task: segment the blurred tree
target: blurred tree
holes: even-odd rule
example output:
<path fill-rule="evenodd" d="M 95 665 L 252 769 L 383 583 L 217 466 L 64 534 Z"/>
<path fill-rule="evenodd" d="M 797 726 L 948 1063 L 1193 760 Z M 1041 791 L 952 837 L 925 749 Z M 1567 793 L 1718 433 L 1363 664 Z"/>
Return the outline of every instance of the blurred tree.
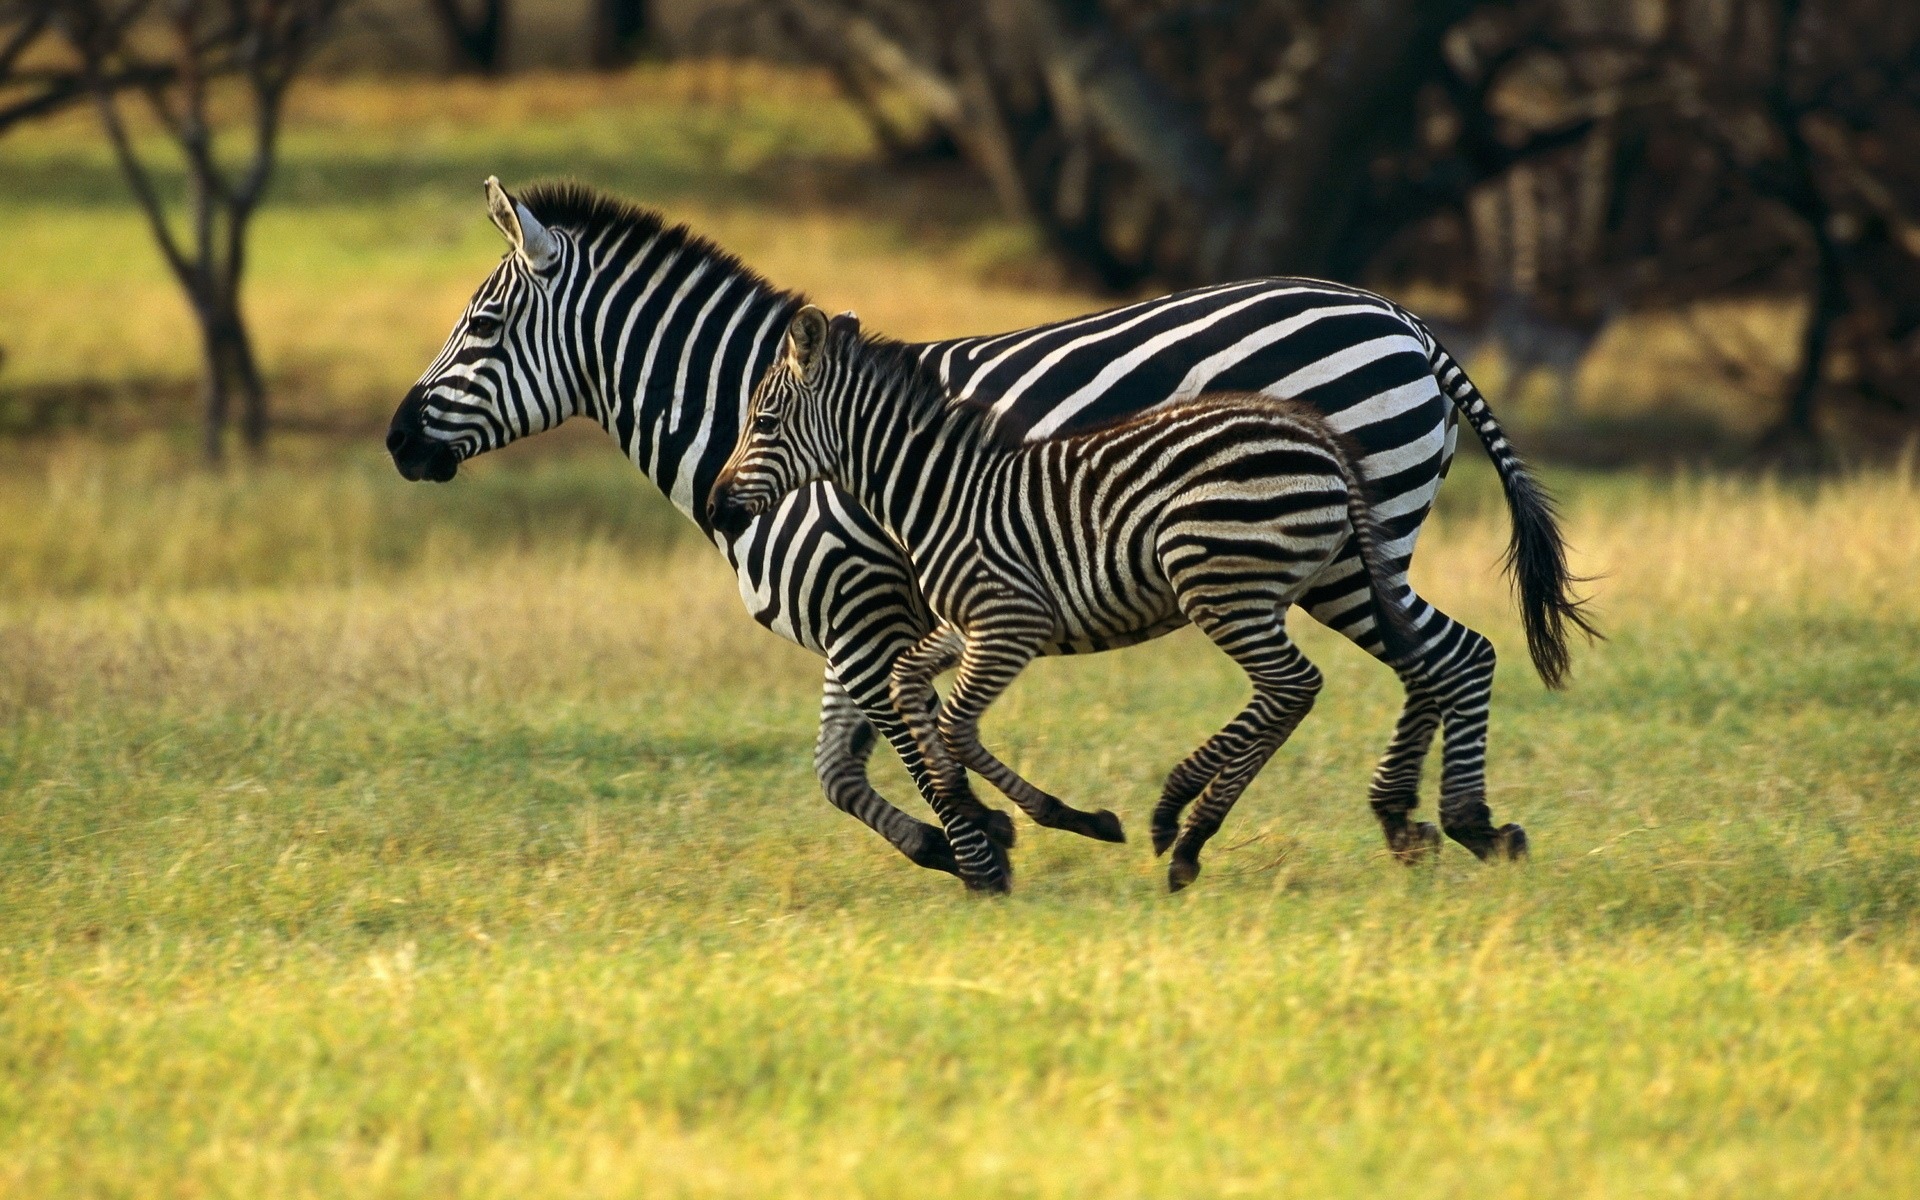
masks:
<path fill-rule="evenodd" d="M 1818 442 L 1817 415 L 1822 396 L 1842 391 L 1907 415 L 1920 414 L 1920 7 L 1909 0 L 1736 0 L 1713 5 L 1699 1 L 1673 4 L 1651 54 L 1670 98 L 1664 112 L 1674 129 L 1707 149 L 1726 189 L 1753 200 L 1759 217 L 1781 231 L 1793 250 L 1782 276 L 1804 296 L 1806 315 L 1798 355 L 1769 444 L 1787 457 L 1802 457 Z"/>
<path fill-rule="evenodd" d="M 46 0 L 0 0 L 0 135 L 21 122 L 48 115 L 92 98 L 88 82 L 72 56 L 64 52 L 64 43 L 54 19 L 56 6 Z M 170 76 L 170 68 L 161 67 L 159 76 L 140 70 L 103 80 L 106 85 L 123 88 L 162 81 Z"/>
<path fill-rule="evenodd" d="M 1460 199 L 1471 183 L 1527 156 L 1579 139 L 1589 122 L 1583 117 L 1514 145 L 1489 140 L 1485 121 L 1454 120 L 1453 159 L 1442 170 L 1423 144 L 1423 105 L 1453 71 L 1442 40 L 1474 7 L 1470 0 L 1309 0 L 1183 4 L 1146 0 L 943 0 L 909 5 L 886 0 L 768 0 L 802 31 L 801 50 L 830 58 L 843 79 L 867 80 L 911 97 L 991 181 L 1003 207 L 1037 223 L 1061 257 L 1110 287 L 1124 287 L 1148 275 L 1180 282 L 1279 271 L 1352 277 L 1403 229 Z M 1475 100 L 1497 85 L 1492 77 L 1453 81 L 1449 93 Z"/>
<path fill-rule="evenodd" d="M 633 63 L 645 47 L 651 31 L 649 0 L 593 0 L 593 8 L 590 52 L 593 65 L 602 70 L 616 69 Z"/>
<path fill-rule="evenodd" d="M 1808 315 L 1793 376 L 1776 384 L 1782 411 L 1772 442 L 1785 447 L 1814 440 L 1820 398 L 1847 391 L 1893 412 L 1920 411 L 1920 3 L 1909 0 L 1225 0 L 760 0 L 786 18 L 797 51 L 827 63 L 871 118 L 885 146 L 911 147 L 880 97 L 905 95 L 987 179 L 1005 211 L 1037 224 L 1062 260 L 1115 289 L 1149 277 L 1180 283 L 1275 272 L 1441 282 L 1473 297 L 1478 324 L 1566 375 L 1607 320 L 1631 307 L 1756 293 L 1804 296 Z"/>
<path fill-rule="evenodd" d="M 509 21 L 508 0 L 477 0 L 470 7 L 461 0 L 429 0 L 429 8 L 439 26 L 454 70 L 484 75 L 497 75 L 505 69 L 506 38 Z"/>
<path fill-rule="evenodd" d="M 263 449 L 268 431 L 267 397 L 244 319 L 240 296 L 249 225 L 271 176 L 286 91 L 330 24 L 343 0 L 46 0 L 49 24 L 60 31 L 133 195 L 144 213 L 164 258 L 187 295 L 201 331 L 203 358 L 202 447 L 209 462 L 222 459 L 232 403 L 238 400 L 241 439 L 252 452 Z M 184 221 L 169 216 L 165 186 L 121 104 L 126 94 L 137 95 L 146 114 L 173 145 L 186 178 Z"/>
<path fill-rule="evenodd" d="M 1769 392 L 1780 408 L 1762 450 L 1788 462 L 1813 463 L 1821 458 L 1820 412 L 1831 400 L 1911 418 L 1920 414 L 1920 6 L 1906 0 L 1651 0 L 1627 6 L 1587 0 L 1542 0 L 1464 25 L 1482 54 L 1515 54 L 1526 67 L 1511 74 L 1522 85 L 1490 100 L 1488 115 L 1509 125 L 1559 121 L 1580 108 L 1598 117 L 1582 146 L 1519 173 L 1558 172 L 1532 180 L 1538 203 L 1506 205 L 1500 220 L 1478 223 L 1482 293 L 1498 298 L 1505 287 L 1574 329 L 1620 305 L 1673 307 L 1735 296 L 1797 297 L 1805 317 L 1787 375 L 1769 379 L 1766 363 L 1778 348 L 1723 344 L 1710 329 L 1696 324 L 1704 348 L 1744 390 Z M 1507 243 L 1507 257 L 1488 270 L 1487 234 Z M 1528 224 L 1540 242 L 1521 246 Z"/>

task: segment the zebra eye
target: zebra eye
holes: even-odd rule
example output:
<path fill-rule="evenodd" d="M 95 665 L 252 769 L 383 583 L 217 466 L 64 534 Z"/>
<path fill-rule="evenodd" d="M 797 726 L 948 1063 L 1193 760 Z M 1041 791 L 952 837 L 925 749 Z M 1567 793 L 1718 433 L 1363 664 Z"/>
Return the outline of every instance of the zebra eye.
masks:
<path fill-rule="evenodd" d="M 773 432 L 777 427 L 779 419 L 777 413 L 761 412 L 754 417 L 751 424 L 752 430 L 757 433 L 766 434 Z"/>
<path fill-rule="evenodd" d="M 490 339 L 498 335 L 502 328 L 502 322 L 499 318 L 481 313 L 470 318 L 468 322 L 468 331 L 470 336 L 482 339 Z"/>

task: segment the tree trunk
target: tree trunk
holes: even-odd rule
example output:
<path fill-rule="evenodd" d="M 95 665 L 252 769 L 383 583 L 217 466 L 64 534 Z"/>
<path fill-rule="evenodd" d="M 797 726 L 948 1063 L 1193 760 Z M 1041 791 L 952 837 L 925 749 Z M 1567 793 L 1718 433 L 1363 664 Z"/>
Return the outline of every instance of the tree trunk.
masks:
<path fill-rule="evenodd" d="M 645 47 L 650 29 L 649 0 L 594 0 L 591 54 L 593 65 L 603 71 L 631 65 Z"/>
<path fill-rule="evenodd" d="M 461 0 L 431 0 L 430 7 L 438 21 L 455 70 L 486 75 L 499 74 L 504 66 L 504 50 L 508 5 L 507 0 L 481 0 L 478 13 L 470 18 L 461 7 Z"/>
<path fill-rule="evenodd" d="M 1808 469 L 1822 465 L 1823 446 L 1816 421 L 1817 407 L 1825 377 L 1825 369 L 1834 321 L 1845 313 L 1848 301 L 1840 252 L 1825 228 L 1815 223 L 1813 232 L 1816 254 L 1814 277 L 1801 339 L 1800 362 L 1785 400 L 1782 416 L 1762 441 L 1762 452 L 1790 467 Z"/>
<path fill-rule="evenodd" d="M 201 452 L 209 465 L 219 465 L 226 457 L 226 433 L 238 410 L 241 440 L 252 458 L 263 455 L 269 430 L 268 396 L 251 345 L 250 337 L 235 302 L 215 301 L 196 303 L 193 309 L 201 325 L 203 356 L 201 427 Z"/>
<path fill-rule="evenodd" d="M 1205 281 L 1274 273 L 1357 275 L 1364 262 L 1347 244 L 1359 236 L 1371 250 L 1381 236 L 1360 219 L 1377 157 L 1411 141 L 1420 86 L 1440 71 L 1442 35 L 1471 8 L 1470 0 L 1349 0 L 1324 32 L 1327 46 L 1293 115 L 1297 130 L 1275 154 L 1271 167 L 1256 179 L 1237 174 L 1200 110 L 1182 100 L 1149 72 L 1097 0 L 999 0 L 1010 6 L 1038 51 L 1056 110 L 1081 112 L 1109 150 L 1129 165 L 1171 210 L 1185 261 L 1165 264 L 1178 276 Z"/>
<path fill-rule="evenodd" d="M 1383 151 L 1408 144 L 1414 139 L 1415 103 L 1423 84 L 1440 73 L 1442 36 L 1472 6 L 1464 0 L 1352 0 L 1328 34 L 1328 50 L 1313 74 L 1310 92 L 1296 110 L 1297 131 L 1260 183 L 1253 220 L 1233 245 L 1231 257 L 1205 264 L 1213 277 L 1272 272 L 1323 275 L 1355 281 L 1386 231 L 1355 220 L 1364 211 L 1373 165 Z M 1355 236 L 1368 243 L 1364 252 L 1346 245 Z"/>
<path fill-rule="evenodd" d="M 225 458 L 225 436 L 230 410 L 231 373 L 228 367 L 229 357 L 217 312 L 202 304 L 195 304 L 195 311 L 202 327 L 203 361 L 202 382 L 201 444 L 203 458 L 209 466 L 218 466 Z"/>
<path fill-rule="evenodd" d="M 230 353 L 233 365 L 235 390 L 240 400 L 241 437 L 249 455 L 256 459 L 264 457 L 270 425 L 267 392 L 260 374 L 247 329 L 236 312 L 232 329 Z"/>

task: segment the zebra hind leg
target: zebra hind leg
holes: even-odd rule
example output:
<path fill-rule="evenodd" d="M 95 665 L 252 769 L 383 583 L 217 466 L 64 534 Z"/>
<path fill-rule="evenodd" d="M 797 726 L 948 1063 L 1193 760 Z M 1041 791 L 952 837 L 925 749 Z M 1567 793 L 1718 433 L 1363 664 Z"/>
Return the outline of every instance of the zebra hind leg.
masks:
<path fill-rule="evenodd" d="M 1409 867 L 1437 860 L 1441 846 L 1441 831 L 1431 823 L 1410 819 L 1418 803 L 1419 785 L 1424 761 L 1442 716 L 1440 706 L 1417 679 L 1407 678 L 1407 699 L 1388 747 L 1377 766 L 1369 788 L 1369 801 L 1393 857 Z"/>
<path fill-rule="evenodd" d="M 866 766 L 875 742 L 875 730 L 829 666 L 824 685 L 819 732 L 815 749 L 815 771 L 831 804 L 872 828 L 916 865 L 956 875 L 960 872 L 943 828 L 911 817 L 890 803 L 870 785 Z"/>
<path fill-rule="evenodd" d="M 1415 662 L 1395 664 L 1408 694 L 1392 738 L 1375 771 L 1368 798 L 1392 855 L 1409 866 L 1438 858 L 1442 831 L 1427 822 L 1413 820 L 1424 765 L 1435 731 L 1446 728 L 1440 818 L 1447 835 L 1484 859 L 1524 857 L 1527 837 L 1518 824 L 1494 828 L 1484 797 L 1486 718 L 1490 702 L 1494 660 L 1492 645 L 1481 635 L 1449 617 L 1403 584 L 1402 602 L 1418 632 L 1422 647 Z M 1385 662 L 1357 558 L 1350 545 L 1329 569 L 1322 572 L 1302 603 L 1315 618 Z"/>
<path fill-rule="evenodd" d="M 1179 834 L 1181 817 L 1189 805 L 1205 791 L 1221 773 L 1237 740 L 1230 727 L 1220 731 L 1194 751 L 1169 774 L 1151 816 L 1150 832 L 1155 856 L 1163 854 L 1173 845 Z"/>
<path fill-rule="evenodd" d="M 1168 875 L 1169 891 L 1179 892 L 1200 875 L 1200 852 L 1217 831 L 1245 789 L 1311 709 L 1323 682 L 1320 672 L 1293 645 L 1285 632 L 1285 607 L 1276 608 L 1270 598 L 1258 597 L 1240 608 L 1218 613 L 1199 608 L 1188 612 L 1195 624 L 1244 668 L 1253 684 L 1254 695 L 1242 712 L 1175 770 L 1155 816 L 1158 821 L 1177 785 L 1190 788 L 1192 777 L 1213 761 L 1221 764 L 1204 787 L 1178 836 L 1172 840 Z M 1155 828 L 1156 851 L 1161 849 L 1161 829 Z"/>
<path fill-rule="evenodd" d="M 1485 796 L 1485 762 L 1495 656 L 1494 648 L 1484 636 L 1440 614 L 1448 625 L 1443 637 L 1430 643 L 1422 655 L 1422 678 L 1440 709 L 1443 733 L 1443 762 L 1439 809 L 1441 826 L 1445 834 L 1484 861 L 1525 859 L 1529 851 L 1527 835 L 1521 825 L 1510 823 L 1495 827 Z"/>
<path fill-rule="evenodd" d="M 1437 859 L 1441 842 L 1441 831 L 1431 823 L 1411 819 L 1419 803 L 1419 789 L 1424 763 L 1434 734 L 1441 722 L 1441 708 L 1417 669 L 1406 664 L 1393 664 L 1408 693 L 1389 745 L 1376 768 L 1369 790 L 1369 801 L 1392 857 L 1409 866 Z M 1317 621 L 1343 635 L 1374 657 L 1388 661 L 1373 622 L 1373 605 L 1356 546 L 1350 541 L 1328 567 L 1321 571 L 1300 603 Z M 1401 600 L 1423 640 L 1430 642 L 1446 618 L 1414 594 L 1401 577 Z"/>
<path fill-rule="evenodd" d="M 1436 715 L 1443 735 L 1440 747 L 1440 828 L 1483 861 L 1526 859 L 1526 830 L 1515 824 L 1494 827 L 1494 813 L 1486 802 L 1486 726 L 1494 698 L 1494 643 L 1416 597 L 1420 611 L 1414 612 L 1423 643 L 1418 659 L 1404 667 L 1408 708 L 1418 705 L 1435 715 L 1422 718 L 1429 734 Z M 1419 762 L 1414 761 L 1412 786 L 1419 784 Z M 1428 737 L 1420 737 L 1423 751 Z"/>

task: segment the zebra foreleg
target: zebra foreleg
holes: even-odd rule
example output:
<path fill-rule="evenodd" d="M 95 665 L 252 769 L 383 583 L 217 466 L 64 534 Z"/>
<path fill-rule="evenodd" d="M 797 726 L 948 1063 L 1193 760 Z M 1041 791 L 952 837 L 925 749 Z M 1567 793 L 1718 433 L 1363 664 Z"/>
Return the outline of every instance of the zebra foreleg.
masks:
<path fill-rule="evenodd" d="M 1124 843 L 1124 829 L 1118 817 L 1108 809 L 1086 813 L 1033 786 L 984 748 L 979 739 L 979 721 L 983 714 L 1039 652 L 1052 630 L 1052 621 L 1043 614 L 1030 620 L 1003 613 L 999 619 L 969 627 L 954 684 L 936 721 L 942 745 L 952 757 L 999 788 L 1041 826 L 1062 829 L 1097 840 Z"/>
<path fill-rule="evenodd" d="M 917 732 L 911 727 L 893 694 L 895 673 L 913 645 L 887 659 L 887 674 L 880 689 L 885 695 L 862 707 L 868 719 L 891 741 L 931 808 L 935 805 L 939 784 Z M 1016 846 L 1017 832 L 1009 815 L 979 802 L 963 770 L 958 774 L 957 791 L 948 793 L 947 801 L 967 820 L 981 827 L 995 844 L 1005 850 Z M 915 663 L 909 673 L 923 685 L 914 702 L 925 705 L 935 721 L 942 706 L 932 678 L 952 667 L 959 657 L 958 643 L 946 644 L 944 638 L 925 660 Z"/>
<path fill-rule="evenodd" d="M 875 740 L 875 728 L 852 699 L 830 666 L 826 673 L 815 759 L 815 771 L 830 802 L 877 832 L 916 865 L 957 875 L 959 870 L 945 832 L 938 826 L 918 820 L 892 805 L 870 785 L 866 768 Z M 925 776 L 917 752 L 910 757 L 917 775 Z"/>
<path fill-rule="evenodd" d="M 890 700 L 932 778 L 931 802 L 946 829 L 963 880 L 971 890 L 1003 894 L 1011 889 L 1012 869 L 1004 848 L 988 836 L 957 797 L 966 792 L 965 769 L 947 752 L 941 742 L 934 714 L 933 677 L 954 660 L 963 643 L 958 629 L 943 623 L 895 661 L 889 676 Z"/>

